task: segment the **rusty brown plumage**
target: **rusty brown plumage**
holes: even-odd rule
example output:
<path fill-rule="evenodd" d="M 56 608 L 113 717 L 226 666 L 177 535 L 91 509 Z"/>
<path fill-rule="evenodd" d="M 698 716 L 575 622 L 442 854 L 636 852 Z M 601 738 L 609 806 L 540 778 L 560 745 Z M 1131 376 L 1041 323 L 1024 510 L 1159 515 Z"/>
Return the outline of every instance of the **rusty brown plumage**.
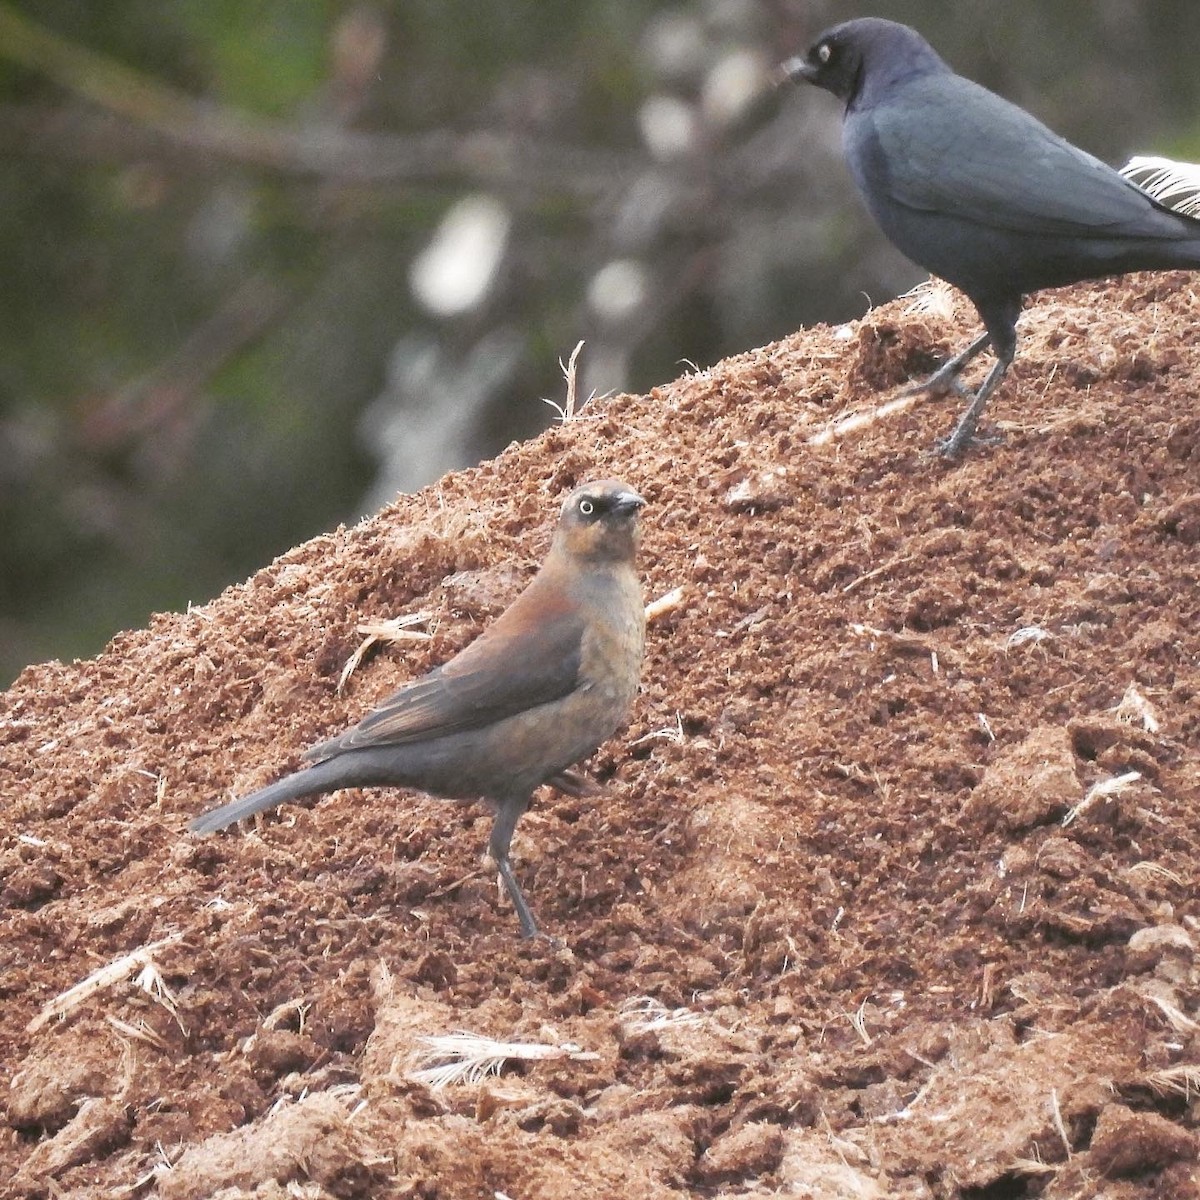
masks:
<path fill-rule="evenodd" d="M 512 605 L 481 635 L 452 660 L 405 687 L 341 735 L 312 747 L 305 755 L 314 765 L 194 819 L 188 827 L 197 833 L 218 830 L 252 814 L 287 802 L 353 786 L 410 786 L 447 799 L 485 799 L 495 812 L 489 848 L 527 937 L 538 931 L 512 870 L 508 851 L 515 826 L 539 784 L 549 782 L 580 795 L 581 781 L 567 769 L 589 755 L 624 723 L 636 693 L 644 645 L 644 607 L 634 564 L 642 497 L 622 482 L 605 480 L 576 488 L 564 501 L 551 549 L 539 572 Z"/>

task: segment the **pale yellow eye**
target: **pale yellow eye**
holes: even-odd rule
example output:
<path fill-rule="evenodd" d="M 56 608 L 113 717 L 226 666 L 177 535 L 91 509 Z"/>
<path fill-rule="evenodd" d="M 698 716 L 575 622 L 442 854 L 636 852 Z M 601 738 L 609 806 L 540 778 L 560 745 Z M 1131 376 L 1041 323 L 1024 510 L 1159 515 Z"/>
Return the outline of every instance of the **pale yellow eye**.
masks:
<path fill-rule="evenodd" d="M 822 64 L 828 64 L 832 57 L 832 47 L 827 43 L 822 43 L 818 49 L 817 56 Z"/>
<path fill-rule="evenodd" d="M 592 501 L 587 499 L 582 499 L 579 504 L 579 510 L 582 515 L 589 516 L 594 512 L 594 505 Z"/>

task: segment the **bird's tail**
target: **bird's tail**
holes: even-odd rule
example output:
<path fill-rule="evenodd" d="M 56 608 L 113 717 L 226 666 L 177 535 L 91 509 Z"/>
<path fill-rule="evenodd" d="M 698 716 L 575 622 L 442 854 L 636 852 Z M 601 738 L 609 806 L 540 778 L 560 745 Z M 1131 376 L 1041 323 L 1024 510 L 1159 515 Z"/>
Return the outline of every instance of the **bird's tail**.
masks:
<path fill-rule="evenodd" d="M 1120 174 L 1161 206 L 1181 215 L 1200 220 L 1200 165 L 1150 156 L 1136 156 L 1120 169 Z"/>
<path fill-rule="evenodd" d="M 264 788 L 200 815 L 189 822 L 188 829 L 198 833 L 207 833 L 223 829 L 246 817 L 290 801 L 321 794 L 342 787 L 353 786 L 355 781 L 347 778 L 346 764 L 336 765 L 337 760 L 330 760 L 289 775 Z"/>

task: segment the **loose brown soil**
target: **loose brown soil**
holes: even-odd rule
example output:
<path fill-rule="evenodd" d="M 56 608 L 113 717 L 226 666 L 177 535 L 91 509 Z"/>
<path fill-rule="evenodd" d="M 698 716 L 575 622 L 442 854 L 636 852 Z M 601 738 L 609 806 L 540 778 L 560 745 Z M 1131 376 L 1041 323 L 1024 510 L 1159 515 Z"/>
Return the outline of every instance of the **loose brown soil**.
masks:
<path fill-rule="evenodd" d="M 886 306 L 843 329 L 815 328 L 653 391 L 595 403 L 580 419 L 288 554 L 204 607 L 119 636 L 97 660 L 30 667 L 0 701 L 0 1097 L 0 1188 L 35 1196 L 566 1198 L 784 1195 L 828 1199 L 1196 1196 L 1200 1021 L 1200 352 L 1194 276 L 1156 275 L 1042 295 L 1024 317 L 1019 358 L 989 415 L 1005 439 L 953 467 L 925 451 L 956 419 L 959 402 L 922 400 L 824 439 L 839 419 L 871 409 L 975 333 L 972 310 L 940 289 Z M 298 752 L 460 648 L 515 594 L 543 554 L 559 495 L 587 476 L 624 477 L 649 498 L 642 560 L 648 600 L 682 586 L 683 602 L 651 626 L 643 690 L 630 727 L 591 761 L 603 797 L 541 794 L 514 841 L 525 893 L 551 939 L 525 944 L 483 861 L 487 814 L 400 791 L 344 792 L 205 840 L 182 832 L 188 816 L 298 764 Z M 461 1031 L 557 1049 L 483 1079 L 436 1088 L 414 1077 L 430 1036 Z M 376 649 L 336 694 L 360 621 L 426 611 L 433 636 Z M 63 1012 L 37 1020 L 51 1000 L 111 963 L 110 975 Z"/>

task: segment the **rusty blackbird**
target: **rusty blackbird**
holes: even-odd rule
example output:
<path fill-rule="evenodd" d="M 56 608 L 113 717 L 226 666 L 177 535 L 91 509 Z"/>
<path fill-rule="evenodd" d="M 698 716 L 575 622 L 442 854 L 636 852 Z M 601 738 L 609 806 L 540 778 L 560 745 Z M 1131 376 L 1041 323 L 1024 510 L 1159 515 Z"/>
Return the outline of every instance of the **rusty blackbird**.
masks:
<path fill-rule="evenodd" d="M 625 722 L 637 690 L 644 645 L 644 606 L 634 565 L 642 496 L 623 483 L 607 480 L 581 485 L 565 498 L 549 554 L 530 584 L 487 630 L 451 660 L 405 687 L 347 731 L 306 751 L 313 765 L 194 819 L 188 828 L 199 833 L 218 830 L 252 814 L 280 804 L 348 787 L 403 785 L 449 799 L 484 799 L 495 813 L 488 847 L 527 938 L 538 929 L 515 877 L 508 854 L 514 829 L 538 785 L 548 782 L 579 795 L 579 780 L 566 769 L 589 755 Z"/>

